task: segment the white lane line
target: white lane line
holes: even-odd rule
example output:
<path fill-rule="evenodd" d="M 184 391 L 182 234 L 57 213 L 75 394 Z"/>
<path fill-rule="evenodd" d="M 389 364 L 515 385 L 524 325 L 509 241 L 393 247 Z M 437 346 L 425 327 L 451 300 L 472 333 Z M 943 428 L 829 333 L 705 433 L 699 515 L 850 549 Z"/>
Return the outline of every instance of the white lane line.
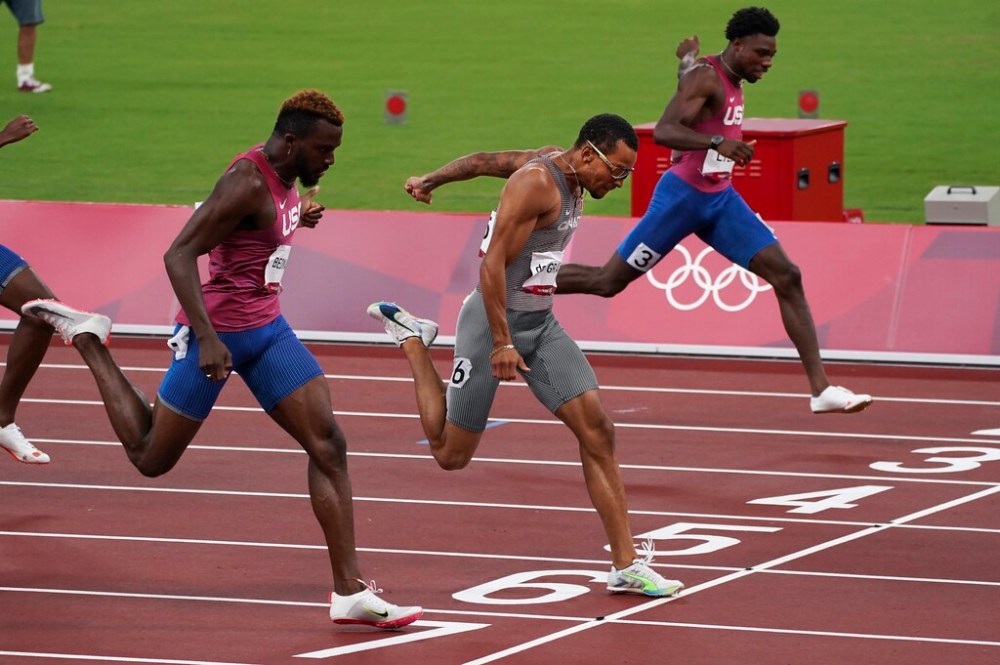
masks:
<path fill-rule="evenodd" d="M 103 655 L 77 654 L 11 651 L 0 650 L 0 656 L 12 656 L 16 657 L 87 661 L 92 661 L 104 663 L 134 663 L 168 665 L 251 665 L 244 663 L 239 663 L 215 661 L 169 659 L 157 658 L 123 657 Z"/>
<path fill-rule="evenodd" d="M 326 551 L 326 545 L 310 545 L 286 543 L 269 543 L 253 541 L 236 541 L 178 538 L 66 533 L 1 531 L 0 537 L 46 538 L 55 539 L 150 543 L 157 544 L 202 545 L 225 547 Z M 419 556 L 442 558 L 473 559 L 540 563 L 550 565 L 607 565 L 607 560 L 555 557 L 545 557 L 526 555 L 447 551 L 439 551 L 362 547 L 357 547 L 359 553 L 414 557 Z M 775 575 L 899 582 L 923 584 L 961 585 L 991 587 L 1000 587 L 1000 581 L 938 578 L 795 570 L 791 569 L 773 570 L 759 570 L 758 572 Z M 653 563 L 654 568 L 668 568 L 682 570 L 698 570 L 730 573 L 747 570 L 741 566 L 718 566 L 684 563 Z"/>
<path fill-rule="evenodd" d="M 426 608 L 424 613 L 433 614 L 456 615 L 465 617 L 506 618 L 572 622 L 587 622 L 582 625 L 598 624 L 611 621 L 632 625 L 660 626 L 764 633 L 835 637 L 984 646 L 1000 646 L 1000 642 L 964 639 L 820 631 L 693 623 L 656 621 L 636 619 L 615 619 L 610 615 L 599 621 L 586 617 L 483 611 L 473 609 L 453 610 L 442 610 Z M 82 590 L 0 587 L 0 592 L 51 594 L 148 600 L 190 601 L 298 607 L 327 607 L 326 603 L 221 597 L 86 591 Z M 121 662 L 176 663 L 182 665 L 238 665 L 226 663 L 209 663 L 202 661 L 172 661 L 135 659 Z M 497 660 L 488 656 L 489 660 L 469 661 L 466 665 Z M 639 610 L 648 608 L 649 602 L 633 608 Z M 22 652 L 0 652 L 0 654 L 13 654 Z M 419 620 L 412 625 L 421 625 Z"/>
<path fill-rule="evenodd" d="M 692 595 L 778 566 L 883 531 L 884 526 L 874 526 L 779 557 L 755 566 L 720 577 L 684 590 L 683 595 L 686 598 Z M 599 626 L 609 622 L 613 622 L 673 601 L 677 597 L 654 600 L 607 616 L 600 620 L 593 620 L 552 633 L 463 664 L 464 665 L 483 665 Z M 967 503 L 981 499 L 1000 492 L 1000 485 L 962 497 L 892 520 L 892 524 L 903 524 Z M 882 636 L 881 639 L 896 639 L 895 636 Z M 926 638 L 911 638 L 906 639 L 919 639 L 930 641 Z"/>
<path fill-rule="evenodd" d="M 620 468 L 629 470 L 706 473 L 769 476 L 787 478 L 811 478 L 845 480 L 858 480 L 905 483 L 977 486 L 993 486 L 998 482 L 961 480 L 940 477 L 920 478 L 907 475 L 897 476 L 888 474 L 880 476 L 738 469 L 621 464 Z M 195 444 L 188 446 L 188 450 L 289 454 L 302 455 L 306 453 L 300 448 L 290 447 L 281 448 Z M 474 462 L 486 464 L 514 464 L 536 466 L 580 467 L 581 463 L 576 461 L 536 460 L 529 459 L 476 457 Z M 76 439 L 32 438 L 33 443 L 46 444 L 92 445 L 116 448 L 121 446 L 120 442 Z M 430 459 L 428 454 L 348 452 L 349 457 L 381 459 L 403 459 L 425 461 Z"/>
<path fill-rule="evenodd" d="M 739 434 L 755 434 L 759 435 L 878 440 L 887 440 L 895 442 L 966 443 L 978 444 L 989 443 L 1000 445 L 1000 440 L 993 441 L 971 438 L 864 433 L 834 432 L 814 430 L 793 430 L 656 424 L 615 422 L 616 429 L 630 429 Z M 418 414 L 333 410 L 334 415 L 340 417 L 385 418 L 419 420 Z M 76 400 L 25 398 L 20 403 L 35 403 L 53 405 L 79 405 L 103 407 L 103 402 L 96 400 Z M 489 422 L 498 422 L 537 425 L 557 425 L 564 428 L 564 423 L 556 419 L 536 419 L 501 417 L 490 417 Z M 214 411 L 258 413 L 264 415 L 259 407 L 221 406 L 212 407 Z"/>
<path fill-rule="evenodd" d="M 908 582 L 923 584 L 948 584 L 993 587 L 1000 587 L 1000 581 L 968 580 L 941 578 L 924 578 L 908 576 L 882 575 L 873 575 L 850 573 L 841 573 L 814 571 L 790 570 L 767 570 L 762 572 L 766 574 L 813 577 L 828 577 L 840 579 L 853 579 L 875 581 Z"/>
<path fill-rule="evenodd" d="M 306 493 L 295 493 L 195 488 L 173 488 L 167 487 L 38 482 L 34 481 L 12 481 L 0 480 L 0 486 L 28 488 L 110 491 L 184 494 L 202 496 L 228 496 L 258 498 L 288 498 L 307 500 L 311 497 Z M 445 500 L 354 496 L 353 501 L 362 502 L 449 507 L 497 509 L 581 513 L 595 513 L 595 508 L 588 506 L 569 506 Z M 844 521 L 838 520 L 721 514 L 643 510 L 629 510 L 632 515 L 717 519 L 841 526 L 871 526 L 873 521 Z M 1000 529 L 993 529 L 982 527 L 963 527 L 924 525 L 891 525 L 911 529 L 928 529 L 982 533 L 1000 533 Z M 996 483 L 984 484 L 990 488 L 1000 488 Z M 884 522 L 873 526 L 886 526 Z"/>
<path fill-rule="evenodd" d="M 645 392 L 651 393 L 747 397 L 786 398 L 804 400 L 809 396 L 804 393 L 682 388 L 673 388 L 653 386 L 603 385 L 599 388 L 603 391 Z M 913 397 L 895 397 L 875 395 L 875 402 L 890 402 L 920 404 L 933 404 L 979 406 L 1000 406 L 1000 400 L 969 400 Z M 335 374 L 323 374 L 328 380 L 385 382 L 394 383 L 412 383 L 413 379 L 408 377 L 373 375 Z M 127 374 L 132 372 L 165 373 L 167 367 L 125 366 L 121 369 Z M 66 370 L 89 370 L 85 364 L 55 364 L 43 363 L 39 368 Z M 526 388 L 528 384 L 519 381 L 500 383 L 501 388 Z M 0 366 L 6 366 L 6 362 L 0 362 Z"/>
<path fill-rule="evenodd" d="M 762 633 L 801 635 L 806 636 L 851 638 L 926 643 L 936 643 L 995 647 L 1000 646 L 1000 642 L 993 641 L 927 637 L 919 636 L 885 635 L 860 633 L 770 628 L 724 625 L 675 622 L 663 622 L 636 620 L 623 620 L 616 623 L 639 625 L 647 625 L 671 627 Z"/>
<path fill-rule="evenodd" d="M 0 592 L 46 594 L 91 597 L 101 597 L 146 600 L 162 600 L 225 603 L 272 606 L 329 608 L 329 602 L 294 601 L 266 599 L 143 593 L 97 591 L 91 590 L 20 587 L 0 586 Z M 508 612 L 477 610 L 450 610 L 425 608 L 425 612 L 449 615 L 463 615 L 483 617 L 527 619 L 574 622 L 587 621 L 592 617 L 580 616 L 536 614 L 532 613 Z M 419 621 L 411 625 L 420 625 Z"/>

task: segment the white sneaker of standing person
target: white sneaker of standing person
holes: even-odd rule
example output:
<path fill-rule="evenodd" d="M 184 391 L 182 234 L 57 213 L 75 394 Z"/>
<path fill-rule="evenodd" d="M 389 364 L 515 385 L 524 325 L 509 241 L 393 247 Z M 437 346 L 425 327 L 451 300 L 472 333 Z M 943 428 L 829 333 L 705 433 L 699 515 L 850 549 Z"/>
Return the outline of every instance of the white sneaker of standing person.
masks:
<path fill-rule="evenodd" d="M 43 83 L 37 80 L 34 75 L 34 67 L 33 62 L 25 65 L 18 64 L 16 72 L 17 74 L 18 91 L 32 93 L 44 93 L 52 90 L 52 86 L 47 83 Z"/>
<path fill-rule="evenodd" d="M 17 461 L 28 464 L 46 464 L 50 462 L 50 456 L 39 450 L 29 441 L 25 438 L 17 424 L 12 423 L 0 429 L 0 446 L 8 452 Z"/>
<path fill-rule="evenodd" d="M 395 303 L 381 301 L 371 304 L 367 309 L 369 316 L 383 323 L 387 332 L 397 345 L 401 346 L 404 341 L 412 337 L 419 337 L 423 343 L 428 348 L 437 336 L 439 325 L 434 321 L 415 317 Z"/>
<path fill-rule="evenodd" d="M 107 344 L 110 336 L 111 324 L 110 318 L 102 314 L 77 310 L 70 307 L 59 301 L 50 299 L 37 299 L 26 302 L 21 309 L 21 313 L 35 316 L 52 326 L 62 337 L 67 345 L 72 343 L 73 338 L 81 334 L 88 333 L 94 334 L 103 344 Z"/>
<path fill-rule="evenodd" d="M 362 591 L 346 596 L 331 593 L 330 619 L 337 624 L 360 624 L 382 629 L 396 629 L 408 625 L 421 617 L 423 612 L 422 608 L 418 606 L 403 607 L 394 605 L 376 596 L 383 591 L 375 585 L 374 579 L 368 583 L 357 580 L 366 586 Z"/>
<path fill-rule="evenodd" d="M 51 84 L 40 82 L 32 77 L 19 83 L 18 87 L 18 91 L 32 93 L 44 93 L 52 90 Z"/>
<path fill-rule="evenodd" d="M 810 398 L 810 405 L 812 412 L 816 414 L 833 413 L 854 413 L 866 409 L 873 401 L 871 395 L 863 394 L 856 394 L 846 388 L 830 385 L 821 394 Z"/>

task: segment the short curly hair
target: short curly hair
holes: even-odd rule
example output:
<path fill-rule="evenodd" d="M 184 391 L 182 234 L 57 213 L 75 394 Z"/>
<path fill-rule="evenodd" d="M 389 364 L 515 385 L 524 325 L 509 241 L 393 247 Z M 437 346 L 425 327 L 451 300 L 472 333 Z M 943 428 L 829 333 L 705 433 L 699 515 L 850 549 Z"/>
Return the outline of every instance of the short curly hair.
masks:
<path fill-rule="evenodd" d="M 305 89 L 296 93 L 284 101 L 280 108 L 274 129 L 274 134 L 284 134 L 289 133 L 300 137 L 309 134 L 318 120 L 326 120 L 336 126 L 342 126 L 345 118 L 342 112 L 332 100 L 326 94 L 314 89 Z"/>
<path fill-rule="evenodd" d="M 620 140 L 634 150 L 638 150 L 639 144 L 637 135 L 631 124 L 621 116 L 609 113 L 604 113 L 592 117 L 585 122 L 580 131 L 574 147 L 578 148 L 582 147 L 589 141 L 603 151 L 609 151 L 614 149 Z"/>
<path fill-rule="evenodd" d="M 727 40 L 732 41 L 739 38 L 757 34 L 761 34 L 772 37 L 776 36 L 780 28 L 780 24 L 778 20 L 768 9 L 760 7 L 746 7 L 735 12 L 726 26 L 725 35 Z"/>

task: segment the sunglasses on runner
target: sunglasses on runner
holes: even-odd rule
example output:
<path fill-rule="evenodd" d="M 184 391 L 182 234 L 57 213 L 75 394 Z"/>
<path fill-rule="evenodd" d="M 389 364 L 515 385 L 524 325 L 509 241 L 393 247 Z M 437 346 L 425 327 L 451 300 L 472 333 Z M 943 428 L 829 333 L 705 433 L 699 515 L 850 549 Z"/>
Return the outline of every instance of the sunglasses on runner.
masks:
<path fill-rule="evenodd" d="M 595 152 L 608 168 L 610 172 L 611 176 L 614 180 L 623 180 L 629 177 L 634 170 L 635 169 L 613 164 L 592 142 L 588 140 L 587 143 Z"/>

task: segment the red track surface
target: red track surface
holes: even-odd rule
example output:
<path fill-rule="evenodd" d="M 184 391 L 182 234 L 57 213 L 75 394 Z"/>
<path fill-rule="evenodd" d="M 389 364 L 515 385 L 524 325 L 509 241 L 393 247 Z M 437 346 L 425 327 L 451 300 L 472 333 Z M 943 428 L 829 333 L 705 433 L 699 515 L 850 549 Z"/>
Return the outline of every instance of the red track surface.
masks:
<path fill-rule="evenodd" d="M 1000 433 L 973 434 L 1000 428 L 1000 373 L 994 370 L 837 365 L 830 368 L 838 382 L 876 395 L 874 407 L 853 417 L 810 415 L 798 363 L 592 355 L 617 432 L 635 536 L 654 535 L 660 572 L 686 581 L 687 592 L 670 602 L 609 595 L 603 590 L 608 558 L 599 521 L 588 503 L 573 438 L 520 385 L 501 388 L 492 416 L 505 421 L 487 432 L 476 461 L 465 472 L 445 473 L 428 456 L 408 380 L 404 360 L 395 348 L 320 345 L 313 347 L 330 378 L 336 412 L 350 442 L 358 543 L 366 576 L 378 580 L 390 601 L 426 607 L 422 621 L 396 633 L 334 626 L 325 616 L 330 570 L 306 495 L 304 453 L 260 411 L 238 378 L 231 381 L 211 418 L 176 469 L 162 479 L 144 479 L 128 463 L 105 418 L 94 382 L 73 350 L 54 345 L 20 409 L 17 423 L 54 461 L 41 469 L 0 459 L 0 663 L 394 663 L 616 663 L 755 664 L 930 663 L 995 664 L 1000 655 Z M 114 353 L 147 394 L 153 396 L 169 356 L 161 340 L 115 340 Z M 838 507 L 814 505 L 827 497 L 800 498 L 813 512 L 758 499 L 864 487 Z M 543 587 L 497 588 L 497 581 L 514 575 Z M 362 650 L 312 659 L 295 656 L 353 646 Z"/>

